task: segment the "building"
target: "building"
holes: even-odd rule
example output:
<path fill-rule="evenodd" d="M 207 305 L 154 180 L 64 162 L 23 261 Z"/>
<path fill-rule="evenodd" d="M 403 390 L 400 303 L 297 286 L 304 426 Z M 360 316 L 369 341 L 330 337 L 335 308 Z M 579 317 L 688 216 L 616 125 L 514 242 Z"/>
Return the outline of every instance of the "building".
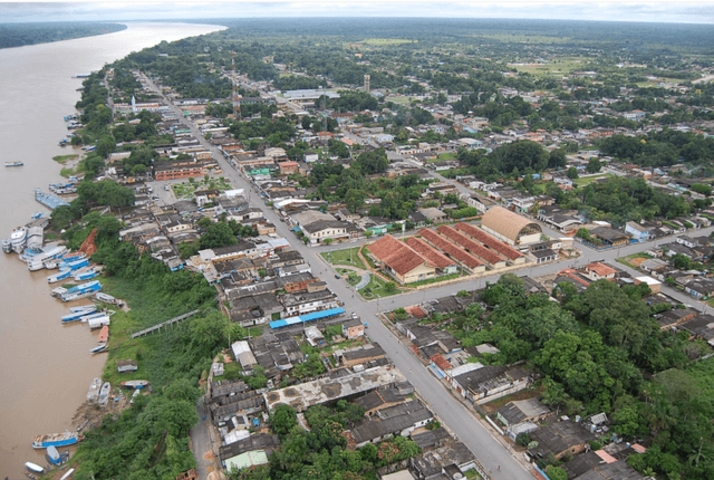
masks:
<path fill-rule="evenodd" d="M 323 242 L 328 239 L 334 240 L 345 238 L 349 238 L 347 231 L 347 224 L 338 220 L 330 214 L 324 213 L 317 211 L 308 210 L 291 216 L 293 221 L 307 238 L 311 244 L 325 243 Z"/>
<path fill-rule="evenodd" d="M 252 371 L 254 366 L 258 364 L 257 360 L 253 354 L 247 341 L 237 341 L 232 344 L 231 347 L 235 358 L 241 365 L 243 372 L 248 374 Z"/>
<path fill-rule="evenodd" d="M 387 235 L 368 246 L 371 255 L 378 262 L 400 283 L 404 284 L 435 277 L 436 273 L 435 267 L 416 251 L 406 244 L 396 239 L 390 235 Z"/>
<path fill-rule="evenodd" d="M 643 242 L 649 240 L 651 237 L 651 228 L 645 225 L 632 221 L 626 223 L 625 229 L 625 233 L 629 234 L 633 239 L 639 242 Z"/>
<path fill-rule="evenodd" d="M 558 460 L 566 455 L 574 455 L 583 452 L 590 441 L 595 440 L 595 436 L 586 428 L 580 424 L 568 421 L 563 421 L 550 424 L 535 431 L 530 433 L 530 438 L 537 443 L 538 445 L 528 451 L 529 455 L 535 459 L 548 459 L 551 454 Z"/>
<path fill-rule="evenodd" d="M 536 223 L 531 221 L 524 217 L 499 206 L 495 206 L 487 211 L 483 216 L 482 221 L 482 228 L 500 240 L 512 245 L 519 245 L 533 243 L 540 241 L 542 233 L 541 227 Z"/>
<path fill-rule="evenodd" d="M 590 231 L 590 236 L 600 240 L 605 246 L 614 247 L 619 247 L 627 245 L 630 238 L 628 234 L 608 227 L 597 227 Z"/>
<path fill-rule="evenodd" d="M 589 279 L 593 281 L 604 279 L 613 280 L 616 274 L 616 270 L 602 263 L 598 262 L 594 262 L 585 266 L 585 276 Z"/>

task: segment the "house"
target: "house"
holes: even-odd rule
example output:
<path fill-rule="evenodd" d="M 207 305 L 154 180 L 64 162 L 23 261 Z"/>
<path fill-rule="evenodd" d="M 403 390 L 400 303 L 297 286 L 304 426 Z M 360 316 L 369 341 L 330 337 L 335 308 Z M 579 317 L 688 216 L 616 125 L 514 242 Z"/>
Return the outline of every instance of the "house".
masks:
<path fill-rule="evenodd" d="M 552 412 L 548 407 L 544 405 L 536 398 L 510 402 L 497 411 L 497 419 L 507 427 L 519 424 L 523 422 L 541 422 L 547 418 Z"/>
<path fill-rule="evenodd" d="M 678 309 L 680 308 L 674 308 L 655 316 L 656 321 L 657 321 L 662 329 L 672 328 L 683 323 L 693 320 L 699 313 L 697 310 L 690 308 Z"/>
<path fill-rule="evenodd" d="M 372 257 L 379 263 L 399 282 L 403 284 L 436 277 L 436 268 L 414 249 L 390 235 L 386 235 L 367 247 Z"/>
<path fill-rule="evenodd" d="M 639 242 L 643 242 L 649 240 L 651 237 L 651 228 L 645 225 L 632 221 L 626 223 L 625 232 L 631 236 L 635 240 Z"/>
<path fill-rule="evenodd" d="M 335 239 L 349 238 L 347 231 L 347 224 L 338 220 L 330 214 L 309 210 L 291 215 L 292 220 L 309 240 L 310 244 L 315 244 L 324 243 L 326 239 L 337 240 Z"/>
<path fill-rule="evenodd" d="M 337 362 L 346 367 L 351 368 L 357 365 L 364 365 L 372 363 L 385 358 L 386 354 L 384 351 L 378 344 L 374 343 L 375 344 L 367 344 L 357 347 L 341 350 L 337 350 L 333 353 Z"/>
<path fill-rule="evenodd" d="M 589 264 L 584 267 L 585 275 L 588 278 L 593 281 L 596 281 L 602 279 L 606 279 L 610 280 L 614 279 L 616 274 L 616 270 L 602 263 L 598 262 L 594 262 Z"/>
<path fill-rule="evenodd" d="M 411 237 L 404 241 L 410 247 L 413 249 L 423 257 L 430 263 L 435 266 L 440 273 L 445 275 L 459 272 L 458 271 L 458 264 L 438 250 L 433 247 L 422 239 L 415 237 Z"/>
<path fill-rule="evenodd" d="M 690 333 L 691 337 L 701 339 L 707 342 L 710 346 L 714 347 L 714 316 L 707 314 L 703 314 L 681 324 L 680 328 Z"/>
<path fill-rule="evenodd" d="M 628 234 L 608 227 L 598 227 L 590 230 L 590 236 L 602 241 L 604 245 L 614 247 L 620 247 L 628 244 L 630 238 Z"/>
<path fill-rule="evenodd" d="M 592 467 L 592 469 L 574 478 L 574 480 L 644 480 L 647 478 L 628 465 L 625 460 L 620 460 L 613 462 L 607 460 L 601 461 L 600 463 Z"/>
<path fill-rule="evenodd" d="M 433 415 L 418 399 L 403 403 L 377 411 L 373 416 L 362 421 L 349 432 L 357 448 L 361 447 L 369 443 L 378 443 L 395 435 L 405 436 L 415 429 L 426 425 L 433 419 Z"/>
<path fill-rule="evenodd" d="M 457 392 L 470 401 L 474 403 L 480 404 L 517 392 L 526 388 L 530 383 L 530 376 L 525 372 L 516 368 L 507 371 L 504 367 L 493 365 L 488 365 L 459 375 L 452 378 L 452 385 L 454 385 Z"/>
<path fill-rule="evenodd" d="M 694 279 L 685 284 L 683 288 L 684 288 L 685 292 L 696 298 L 701 299 L 706 299 L 714 295 L 714 279 L 706 277 L 708 278 L 700 278 Z"/>
<path fill-rule="evenodd" d="M 499 204 L 496 201 L 478 194 L 474 194 L 466 200 L 468 205 L 475 208 L 482 214 L 486 213 L 489 209 Z"/>
<path fill-rule="evenodd" d="M 389 388 L 385 389 L 378 389 L 364 395 L 354 400 L 354 403 L 363 408 L 366 416 L 371 416 L 376 412 L 382 409 L 390 407 L 404 402 L 405 396 L 399 392 L 399 390 L 395 388 Z"/>
<path fill-rule="evenodd" d="M 590 441 L 595 440 L 595 436 L 586 428 L 582 425 L 578 423 L 567 421 L 563 421 L 550 424 L 530 433 L 532 441 L 537 442 L 537 446 L 530 449 L 528 453 L 533 459 L 547 459 L 552 455 L 558 460 L 566 455 L 574 455 L 583 452 Z"/>
<path fill-rule="evenodd" d="M 247 374 L 251 374 L 253 370 L 254 366 L 258 364 L 257 360 L 253 354 L 247 341 L 236 341 L 231 346 L 235 360 L 241 363 L 242 371 Z"/>
<path fill-rule="evenodd" d="M 434 207 L 427 208 L 419 208 L 417 211 L 426 217 L 426 218 L 434 223 L 438 223 L 446 221 L 448 219 L 448 215 L 444 212 Z"/>
<path fill-rule="evenodd" d="M 365 329 L 364 325 L 360 319 L 356 318 L 353 318 L 343 323 L 342 324 L 342 332 L 344 336 L 350 340 L 357 339 L 355 338 L 363 337 L 365 333 L 364 329 Z"/>
<path fill-rule="evenodd" d="M 643 283 L 647 285 L 650 289 L 651 293 L 655 294 L 660 292 L 662 283 L 654 278 L 647 276 L 643 276 L 634 278 L 635 285 L 643 284 Z"/>

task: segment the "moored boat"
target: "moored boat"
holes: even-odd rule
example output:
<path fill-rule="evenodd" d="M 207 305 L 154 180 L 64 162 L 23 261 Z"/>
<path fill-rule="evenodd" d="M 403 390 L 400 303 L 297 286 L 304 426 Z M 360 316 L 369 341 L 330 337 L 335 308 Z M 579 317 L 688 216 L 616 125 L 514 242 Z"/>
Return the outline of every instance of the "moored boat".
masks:
<path fill-rule="evenodd" d="M 10 238 L 12 250 L 19 254 L 23 251 L 26 245 L 27 238 L 28 232 L 28 228 L 24 226 L 16 227 L 12 232 Z"/>
<path fill-rule="evenodd" d="M 106 351 L 107 347 L 107 345 L 106 344 L 102 344 L 89 350 L 91 354 L 94 354 L 101 353 Z"/>
<path fill-rule="evenodd" d="M 98 405 L 102 406 L 106 406 L 108 403 L 109 395 L 111 390 L 111 386 L 109 382 L 105 382 L 102 386 L 100 390 L 99 396 L 97 401 Z"/>
<path fill-rule="evenodd" d="M 128 380 L 130 381 L 125 381 L 121 383 L 121 386 L 125 388 L 134 389 L 140 389 L 150 384 L 150 382 L 146 380 Z"/>
<path fill-rule="evenodd" d="M 70 313 L 63 316 L 61 318 L 62 323 L 68 323 L 72 322 L 79 321 L 84 317 L 92 314 L 97 311 L 97 307 L 94 304 L 89 306 L 79 307 L 74 307 L 70 309 Z"/>
<path fill-rule="evenodd" d="M 92 403 L 97 401 L 102 384 L 102 381 L 100 377 L 96 377 L 92 381 L 88 390 L 87 397 L 87 402 Z"/>
<path fill-rule="evenodd" d="M 74 468 L 70 468 L 60 479 L 61 480 L 68 480 L 75 470 Z"/>
<path fill-rule="evenodd" d="M 46 454 L 46 458 L 50 464 L 55 465 L 60 465 L 62 462 L 62 458 L 56 448 L 56 447 L 51 445 L 47 449 Z"/>
<path fill-rule="evenodd" d="M 92 268 L 87 268 L 79 271 L 72 276 L 75 281 L 80 281 L 89 280 L 97 276 L 100 272 L 94 267 L 90 267 Z"/>
<path fill-rule="evenodd" d="M 72 272 L 71 269 L 66 268 L 62 269 L 57 273 L 49 276 L 47 278 L 48 283 L 55 283 L 57 282 L 68 278 Z"/>
<path fill-rule="evenodd" d="M 37 473 L 44 473 L 45 469 L 43 467 L 36 464 L 32 462 L 25 462 L 25 467 L 32 472 Z"/>
<path fill-rule="evenodd" d="M 12 251 L 12 244 L 11 239 L 3 239 L 1 242 L 3 252 L 7 253 L 11 253 Z"/>
<path fill-rule="evenodd" d="M 105 324 L 100 330 L 98 337 L 98 344 L 101 345 L 105 344 L 108 342 L 109 334 L 109 326 Z"/>
<path fill-rule="evenodd" d="M 19 167 L 24 165 L 24 162 L 20 161 L 16 161 L 14 162 L 5 162 L 5 167 Z"/>
<path fill-rule="evenodd" d="M 60 433 L 39 435 L 35 437 L 32 443 L 32 447 L 36 449 L 44 449 L 50 446 L 61 447 L 67 446 L 75 444 L 80 441 L 80 436 L 78 432 L 68 432 Z"/>

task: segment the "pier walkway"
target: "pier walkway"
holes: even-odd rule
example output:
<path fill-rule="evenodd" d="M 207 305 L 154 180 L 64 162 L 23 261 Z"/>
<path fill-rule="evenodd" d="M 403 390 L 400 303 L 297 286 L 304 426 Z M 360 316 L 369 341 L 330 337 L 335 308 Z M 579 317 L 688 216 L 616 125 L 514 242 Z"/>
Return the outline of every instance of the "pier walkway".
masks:
<path fill-rule="evenodd" d="M 173 318 L 148 328 L 139 331 L 132 334 L 131 337 L 132 339 L 147 335 L 153 333 L 162 329 L 162 328 L 170 326 L 180 322 L 200 312 L 196 309 L 187 313 Z"/>

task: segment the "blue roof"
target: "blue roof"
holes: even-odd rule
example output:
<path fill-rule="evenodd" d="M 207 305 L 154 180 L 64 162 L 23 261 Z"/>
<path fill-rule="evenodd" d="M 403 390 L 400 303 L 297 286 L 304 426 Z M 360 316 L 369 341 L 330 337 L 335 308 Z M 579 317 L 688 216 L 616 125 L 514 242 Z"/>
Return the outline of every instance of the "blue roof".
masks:
<path fill-rule="evenodd" d="M 274 329 L 299 323 L 303 323 L 346 313 L 343 308 L 340 307 L 314 312 L 304 315 L 287 318 L 270 322 L 270 328 Z"/>

